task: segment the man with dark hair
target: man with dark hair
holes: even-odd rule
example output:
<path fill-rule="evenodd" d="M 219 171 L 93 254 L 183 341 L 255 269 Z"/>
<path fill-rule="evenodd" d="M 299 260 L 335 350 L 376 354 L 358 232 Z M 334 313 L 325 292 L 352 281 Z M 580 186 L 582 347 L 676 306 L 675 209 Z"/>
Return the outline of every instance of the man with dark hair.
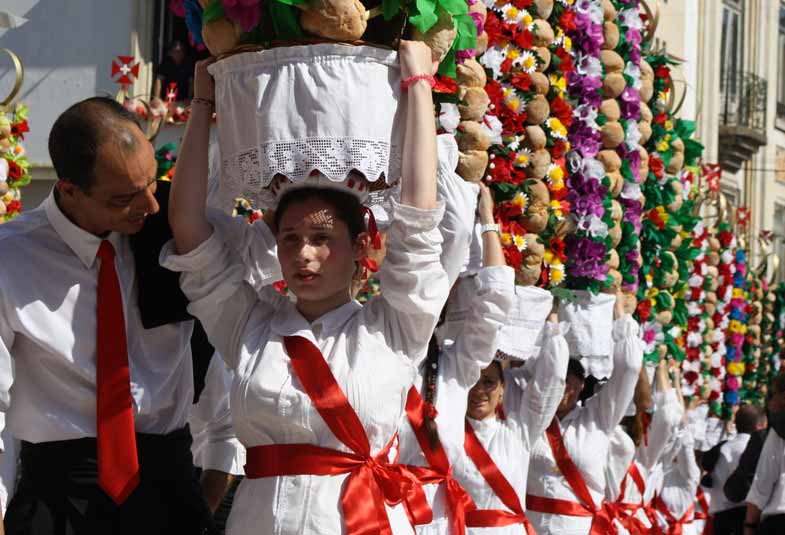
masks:
<path fill-rule="evenodd" d="M 747 504 L 744 532 L 745 535 L 780 535 L 785 532 L 785 485 L 782 478 L 785 473 L 785 369 L 781 369 L 770 386 L 770 396 L 768 401 L 769 423 L 770 428 L 758 460 L 753 482 L 746 498 Z"/>
<path fill-rule="evenodd" d="M 130 241 L 160 209 L 155 196 L 157 167 L 154 150 L 130 114 L 119 104 L 107 98 L 91 98 L 73 105 L 56 120 L 49 138 L 50 156 L 59 179 L 50 196 L 41 206 L 0 227 L 0 251 L 7 260 L 0 271 L 0 424 L 21 440 L 21 477 L 4 519 L 7 534 L 101 533 L 112 534 L 200 534 L 211 528 L 210 511 L 194 478 L 187 421 L 194 395 L 190 341 L 194 321 L 160 322 L 152 326 L 141 313 L 138 256 Z M 209 496 L 216 506 L 220 496 Z"/>
<path fill-rule="evenodd" d="M 734 437 L 723 443 L 717 448 L 718 454 L 711 473 L 710 502 L 709 512 L 714 518 L 714 535 L 742 535 L 746 507 L 743 502 L 733 502 L 726 497 L 723 489 L 728 478 L 738 467 L 741 456 L 749 442 L 751 435 L 761 429 L 765 429 L 767 422 L 765 412 L 760 408 L 750 405 L 744 405 L 739 408 L 735 416 L 735 425 L 737 433 Z M 711 457 L 711 449 L 704 457 L 704 468 L 706 468 L 707 457 Z"/>
<path fill-rule="evenodd" d="M 154 98 L 166 100 L 166 94 L 169 89 L 170 84 L 174 84 L 177 94 L 176 100 L 181 101 L 190 100 L 193 94 L 194 70 L 194 64 L 189 60 L 187 50 L 181 41 L 174 41 L 169 46 L 167 52 L 167 56 L 157 69 L 157 75 L 154 84 L 152 95 Z"/>

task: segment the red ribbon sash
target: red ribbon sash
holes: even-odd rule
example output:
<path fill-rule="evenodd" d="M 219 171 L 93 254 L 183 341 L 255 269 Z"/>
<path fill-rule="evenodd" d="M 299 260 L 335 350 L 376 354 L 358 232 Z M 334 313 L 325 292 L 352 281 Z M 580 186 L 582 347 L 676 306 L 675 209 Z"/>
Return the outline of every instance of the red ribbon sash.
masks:
<path fill-rule="evenodd" d="M 713 518 L 709 513 L 709 505 L 704 493 L 702 487 L 698 486 L 696 497 L 702 511 L 695 511 L 693 518 L 695 520 L 705 520 L 704 527 L 701 535 L 711 535 L 713 532 Z"/>
<path fill-rule="evenodd" d="M 418 488 L 420 482 L 404 467 L 388 462 L 387 457 L 394 439 L 377 456 L 371 456 L 369 441 L 361 422 L 342 391 L 319 349 L 307 339 L 297 336 L 284 337 L 284 344 L 295 374 L 329 429 L 351 452 L 338 451 L 309 444 L 277 444 L 248 448 L 245 470 L 248 478 L 257 478 L 287 475 L 330 475 L 349 474 L 340 501 L 348 535 L 380 534 L 393 535 L 384 505 L 394 506 L 402 502 Z"/>
<path fill-rule="evenodd" d="M 407 466 L 408 470 L 418 478 L 421 484 L 444 482 L 447 495 L 447 501 L 450 517 L 450 524 L 453 535 L 465 535 L 466 511 L 476 509 L 476 505 L 462 486 L 453 478 L 449 460 L 442 445 L 438 443 L 432 448 L 425 426 L 424 418 L 425 412 L 425 402 L 416 388 L 412 387 L 408 392 L 406 408 L 406 413 L 419 445 L 430 467 Z M 418 507 L 418 503 L 408 500 L 408 510 L 413 511 L 416 518 L 425 516 Z M 432 520 L 428 520 L 424 522 L 415 522 L 427 524 Z"/>
<path fill-rule="evenodd" d="M 625 528 L 633 535 L 647 535 L 650 528 L 645 525 L 640 519 L 635 516 L 639 510 L 645 509 L 643 498 L 645 487 L 644 481 L 636 464 L 633 460 L 622 482 L 619 496 L 617 500 L 614 504 L 615 514 L 618 519 Z M 626 503 L 624 500 L 626 493 L 628 479 L 632 479 L 641 496 L 640 503 Z"/>
<path fill-rule="evenodd" d="M 570 457 L 566 449 L 557 420 L 554 418 L 546 431 L 547 437 L 556 463 L 560 471 L 580 503 L 571 502 L 564 500 L 527 495 L 527 506 L 530 510 L 545 513 L 569 516 L 593 516 L 590 535 L 605 535 L 616 531 L 612 521 L 614 514 L 613 507 L 603 502 L 599 508 L 595 504 L 590 492 L 579 470 Z"/>
<path fill-rule="evenodd" d="M 665 516 L 668 524 L 668 530 L 667 535 L 682 535 L 684 525 L 692 523 L 693 519 L 694 509 L 693 505 L 690 506 L 681 518 L 677 519 L 670 511 L 666 505 L 659 496 L 655 496 L 653 502 L 657 510 Z"/>
<path fill-rule="evenodd" d="M 490 487 L 503 503 L 512 512 L 501 510 L 474 510 L 466 512 L 466 525 L 470 527 L 498 527 L 516 524 L 523 524 L 528 535 L 536 535 L 524 511 L 516 492 L 482 445 L 468 420 L 465 421 L 465 434 L 464 449 Z"/>

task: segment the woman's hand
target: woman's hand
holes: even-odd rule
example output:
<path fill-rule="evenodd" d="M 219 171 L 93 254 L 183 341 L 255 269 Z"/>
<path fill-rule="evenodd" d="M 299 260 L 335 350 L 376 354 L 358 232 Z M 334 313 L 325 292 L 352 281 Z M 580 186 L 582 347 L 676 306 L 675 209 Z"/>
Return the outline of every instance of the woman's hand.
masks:
<path fill-rule="evenodd" d="M 217 60 L 213 57 L 208 58 L 197 62 L 195 66 L 194 79 L 194 98 L 207 100 L 214 102 L 215 96 L 214 79 L 207 70 L 208 66 Z"/>
<path fill-rule="evenodd" d="M 490 224 L 494 223 L 494 216 L 493 212 L 494 208 L 494 203 L 492 194 L 489 188 L 485 184 L 479 183 L 478 185 L 480 190 L 477 210 L 481 224 Z"/>
<path fill-rule="evenodd" d="M 439 64 L 432 60 L 432 53 L 429 47 L 425 43 L 418 41 L 413 41 L 401 40 L 399 46 L 399 60 L 401 68 L 401 76 L 402 80 L 419 75 L 435 75 Z"/>

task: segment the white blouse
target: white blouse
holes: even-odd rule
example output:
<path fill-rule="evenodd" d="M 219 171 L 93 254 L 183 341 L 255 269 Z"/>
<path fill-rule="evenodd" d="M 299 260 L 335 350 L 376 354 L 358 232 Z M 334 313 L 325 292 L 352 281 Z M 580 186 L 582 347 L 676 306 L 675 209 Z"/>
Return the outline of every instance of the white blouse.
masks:
<path fill-rule="evenodd" d="M 511 306 L 514 289 L 514 271 L 509 266 L 495 266 L 482 269 L 476 276 L 477 290 L 473 298 L 460 336 L 442 352 L 438 377 L 435 404 L 438 414 L 435 420 L 439 430 L 440 438 L 459 434 L 462 439 L 468 392 L 479 379 L 481 370 L 490 364 L 495 354 L 497 336 L 506 319 Z M 426 497 L 433 511 L 433 523 L 416 527 L 419 534 L 444 534 L 448 532 L 448 512 L 444 483 L 424 485 Z M 410 424 L 407 418 L 399 431 L 400 445 L 400 463 L 415 466 L 429 466 Z"/>
<path fill-rule="evenodd" d="M 609 450 L 609 437 L 623 416 L 633 396 L 643 358 L 643 353 L 638 334 L 638 323 L 630 316 L 624 316 L 614 321 L 613 334 L 614 346 L 613 351 L 614 359 L 613 372 L 609 380 L 597 394 L 586 401 L 583 407 L 577 406 L 559 423 L 565 446 L 572 460 L 580 471 L 596 505 L 602 503 L 605 497 L 606 479 L 605 471 Z M 560 499 L 578 503 L 578 499 L 559 470 L 543 431 L 532 450 L 528 479 L 529 494 L 540 497 Z M 529 511 L 528 515 L 537 533 L 555 533 L 567 535 L 587 535 L 593 522 L 591 517 L 575 517 Z"/>
<path fill-rule="evenodd" d="M 247 281 L 247 265 L 256 263 L 259 280 L 266 279 L 279 268 L 271 262 L 274 238 L 265 225 L 236 226 L 228 236 L 218 224 L 210 238 L 185 256 L 174 255 L 169 244 L 162 252 L 162 265 L 183 273 L 180 284 L 191 302 L 188 310 L 201 320 L 210 339 L 235 374 L 231 400 L 236 434 L 245 447 L 274 444 L 306 443 L 343 451 L 349 451 L 330 431 L 293 373 L 282 341 L 285 336 L 302 336 L 319 347 L 335 378 L 363 424 L 374 455 L 384 449 L 396 433 L 403 417 L 407 392 L 413 381 L 449 291 L 446 274 L 440 263 L 441 237 L 437 227 L 444 210 L 443 203 L 435 210 L 423 210 L 393 202 L 386 258 L 379 274 L 384 293 L 362 306 L 353 300 L 309 323 L 296 309 L 291 300 L 268 292 L 263 299 Z M 284 476 L 242 480 L 227 527 L 228 534 L 338 534 L 346 532 L 339 504 L 342 486 L 349 474 L 328 477 L 308 475 Z M 402 507 L 386 508 L 393 533 L 413 533 Z M 246 242 L 252 232 L 260 254 L 238 253 L 237 244 Z"/>
<path fill-rule="evenodd" d="M 774 429 L 770 429 L 760 455 L 753 483 L 747 496 L 746 501 L 758 507 L 762 512 L 762 519 L 774 515 L 785 514 L 785 441 Z"/>
<path fill-rule="evenodd" d="M 684 426 L 675 434 L 675 446 L 670 455 L 666 455 L 663 465 L 663 480 L 660 495 L 663 502 L 675 519 L 681 519 L 691 506 L 695 505 L 695 499 L 701 475 L 701 471 L 695 459 L 694 446 L 694 440 L 688 428 Z M 694 535 L 694 526 L 690 522 L 683 525 L 683 535 Z M 665 521 L 664 515 L 658 512 L 661 520 Z"/>
<path fill-rule="evenodd" d="M 494 415 L 481 421 L 468 419 L 480 442 L 501 472 L 514 489 L 525 512 L 530 452 L 538 439 L 549 425 L 563 396 L 570 350 L 564 337 L 565 325 L 547 322 L 545 326 L 544 341 L 540 355 L 534 360 L 534 377 L 527 383 L 523 377 L 523 368 L 505 370 L 504 408 L 507 419 L 501 420 Z M 446 446 L 456 480 L 467 490 L 479 509 L 497 509 L 508 510 L 464 450 L 464 419 L 450 424 L 452 431 Z M 518 535 L 524 531 L 520 524 L 502 527 L 486 528 L 467 528 L 467 535 Z M 462 407 L 465 413 L 467 399 L 464 395 Z"/>

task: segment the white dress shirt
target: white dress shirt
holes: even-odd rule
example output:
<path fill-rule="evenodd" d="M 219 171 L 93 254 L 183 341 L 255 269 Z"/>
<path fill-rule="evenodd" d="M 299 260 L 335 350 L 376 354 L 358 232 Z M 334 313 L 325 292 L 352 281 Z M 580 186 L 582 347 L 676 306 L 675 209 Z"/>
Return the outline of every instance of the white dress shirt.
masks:
<path fill-rule="evenodd" d="M 684 426 L 676 432 L 674 446 L 670 452 L 666 452 L 665 461 L 663 465 L 663 479 L 660 497 L 669 511 L 677 520 L 682 518 L 690 507 L 694 506 L 698 486 L 700 481 L 701 473 L 695 458 L 694 441 L 688 427 Z M 683 535 L 694 535 L 694 524 L 690 521 L 683 525 Z M 661 520 L 665 522 L 665 517 L 658 511 Z"/>
<path fill-rule="evenodd" d="M 275 240 L 265 225 L 238 226 L 227 236 L 217 224 L 210 238 L 186 255 L 175 256 L 168 245 L 162 252 L 162 265 L 181 272 L 181 286 L 192 302 L 188 310 L 202 321 L 209 338 L 235 375 L 231 400 L 235 430 L 245 447 L 273 444 L 306 443 L 343 451 L 349 451 L 330 431 L 293 373 L 282 341 L 285 336 L 302 336 L 318 346 L 337 381 L 365 428 L 373 455 L 384 449 L 397 431 L 404 416 L 405 400 L 449 291 L 446 273 L 440 264 L 441 236 L 436 227 L 444 212 L 443 204 L 433 210 L 421 210 L 393 202 L 386 257 L 379 274 L 383 293 L 362 306 L 353 300 L 309 323 L 288 299 L 268 293 L 267 299 L 262 299 L 246 280 L 248 261 L 257 264 L 261 280 L 279 268 L 270 263 Z M 345 532 L 339 500 L 347 474 L 332 476 L 297 475 L 242 480 L 226 530 L 230 535 L 267 533 L 278 534 L 337 534 Z M 413 533 L 402 507 L 386 508 L 393 533 Z M 248 260 L 237 254 L 237 244 L 247 242 L 250 234 L 257 243 Z"/>
<path fill-rule="evenodd" d="M 762 519 L 774 515 L 785 514 L 785 441 L 778 435 L 774 429 L 770 429 L 765 442 L 758 462 L 754 479 L 750 490 L 745 501 L 758 507 L 762 512 Z"/>
<path fill-rule="evenodd" d="M 746 433 L 739 433 L 734 437 L 730 439 L 720 447 L 719 457 L 712 473 L 712 486 L 708 491 L 707 499 L 710 500 L 710 513 L 713 514 L 731 509 L 745 506 L 744 502 L 736 503 L 732 502 L 726 498 L 723 489 L 725 483 L 738 466 L 740 458 L 748 443 L 751 435 Z"/>
<path fill-rule="evenodd" d="M 559 423 L 564 443 L 571 458 L 579 470 L 597 506 L 604 501 L 606 485 L 605 467 L 608 457 L 609 437 L 623 416 L 633 396 L 643 356 L 642 348 L 638 335 L 638 323 L 629 315 L 616 319 L 613 326 L 614 354 L 614 365 L 611 377 L 599 393 L 587 400 L 583 407 L 577 406 Z M 546 437 L 543 433 L 533 448 L 528 475 L 528 493 L 534 496 L 560 499 L 578 503 L 578 499 L 559 470 Z M 574 517 L 529 511 L 528 514 L 537 534 L 588 535 L 592 522 L 592 517 Z"/>
<path fill-rule="evenodd" d="M 195 465 L 203 470 L 215 470 L 235 475 L 243 475 L 246 457 L 245 449 L 236 437 L 233 429 L 229 393 L 233 378 L 231 371 L 225 365 L 222 358 L 216 353 L 211 358 L 205 378 L 205 384 L 198 401 L 194 406 L 189 419 L 190 428 L 193 440 L 191 448 Z"/>
<path fill-rule="evenodd" d="M 100 261 L 95 260 L 101 239 L 79 228 L 64 215 L 51 194 L 39 207 L 0 227 L 0 252 L 6 260 L 0 273 L 0 428 L 4 423 L 16 438 L 35 443 L 96 436 L 96 317 L 97 283 Z M 127 236 L 112 233 L 107 237 L 116 251 L 115 264 L 123 300 L 135 428 L 140 433 L 164 434 L 186 425 L 193 396 L 193 381 L 190 343 L 193 321 L 186 321 L 149 329 L 143 329 L 138 306 L 134 259 Z"/>

